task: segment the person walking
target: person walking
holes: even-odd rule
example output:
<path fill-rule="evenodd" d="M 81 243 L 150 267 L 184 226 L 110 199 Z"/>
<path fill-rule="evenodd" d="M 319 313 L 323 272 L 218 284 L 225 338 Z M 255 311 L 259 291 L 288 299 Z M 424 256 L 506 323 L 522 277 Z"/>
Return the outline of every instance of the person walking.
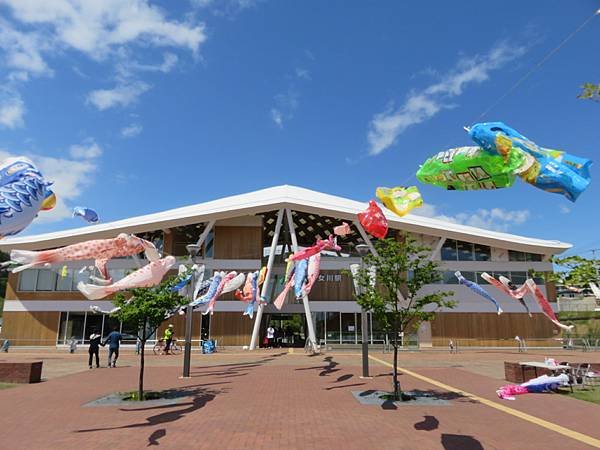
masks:
<path fill-rule="evenodd" d="M 122 335 L 118 332 L 116 327 L 113 327 L 113 331 L 109 334 L 102 345 L 105 346 L 107 343 L 109 346 L 108 363 L 108 367 L 116 367 L 116 362 L 119 356 L 119 351 L 120 343 L 122 340 Z"/>
<path fill-rule="evenodd" d="M 164 337 L 165 345 L 164 350 L 165 354 L 169 354 L 170 348 L 172 343 L 174 332 L 174 326 L 173 324 L 169 324 L 169 326 L 165 329 L 164 333 Z"/>
<path fill-rule="evenodd" d="M 273 348 L 274 344 L 275 330 L 270 324 L 267 330 L 268 348 Z"/>
<path fill-rule="evenodd" d="M 101 343 L 101 335 L 96 333 L 95 329 L 89 337 L 89 346 L 88 350 L 89 356 L 89 360 L 88 364 L 90 369 L 92 369 L 93 356 L 95 355 L 96 368 L 99 368 L 99 347 Z"/>

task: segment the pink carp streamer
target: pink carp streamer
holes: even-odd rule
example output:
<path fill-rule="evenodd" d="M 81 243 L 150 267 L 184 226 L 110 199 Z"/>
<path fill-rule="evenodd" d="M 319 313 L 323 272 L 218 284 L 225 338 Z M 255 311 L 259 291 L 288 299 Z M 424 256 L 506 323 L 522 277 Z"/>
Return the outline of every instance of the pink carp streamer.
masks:
<path fill-rule="evenodd" d="M 500 277 L 500 281 L 495 279 L 495 278 L 485 272 L 480 275 L 483 279 L 503 292 L 507 295 L 516 300 L 524 307 L 530 318 L 532 315 L 523 298 L 529 291 L 526 285 L 522 285 L 521 287 L 517 287 L 508 279 L 502 276 Z"/>
<path fill-rule="evenodd" d="M 206 315 L 210 313 L 212 315 L 214 311 L 214 307 L 219 297 L 224 293 L 229 292 L 234 290 L 242 285 L 244 278 L 242 273 L 238 275 L 236 271 L 232 271 L 224 275 L 220 283 L 214 296 L 209 301 L 207 309 L 201 314 Z"/>
<path fill-rule="evenodd" d="M 100 299 L 119 291 L 135 288 L 150 287 L 158 285 L 166 274 L 177 261 L 173 256 L 169 256 L 152 262 L 128 275 L 116 283 L 105 286 L 98 286 L 81 282 L 78 283 L 77 287 L 88 299 L 93 300 Z"/>
<path fill-rule="evenodd" d="M 321 255 L 317 254 L 312 256 L 309 260 L 308 267 L 308 278 L 306 283 L 304 287 L 304 294 L 307 295 L 309 294 L 316 281 L 318 280 L 320 272 L 320 267 Z"/>
<path fill-rule="evenodd" d="M 557 326 L 567 331 L 571 331 L 574 327 L 574 325 L 565 325 L 559 322 L 551 306 L 545 296 L 532 279 L 526 280 L 526 284 L 531 293 L 537 302 L 541 309 L 544 314 L 549 319 Z"/>
<path fill-rule="evenodd" d="M 67 261 L 88 260 L 95 259 L 95 264 L 103 277 L 110 280 L 106 265 L 111 258 L 130 256 L 145 252 L 147 257 L 151 261 L 159 260 L 159 254 L 154 244 L 138 237 L 121 233 L 116 238 L 92 240 L 74 244 L 52 250 L 38 251 L 16 250 L 11 251 L 11 260 L 23 265 L 13 269 L 13 274 L 29 268 L 55 263 L 61 263 Z"/>
<path fill-rule="evenodd" d="M 303 259 L 307 259 L 314 255 L 326 250 L 341 251 L 341 247 L 338 246 L 336 241 L 331 234 L 327 240 L 317 240 L 316 244 L 312 246 L 299 251 L 290 256 L 289 259 L 291 261 L 297 261 Z"/>
<path fill-rule="evenodd" d="M 351 227 L 348 223 L 344 222 L 342 222 L 342 224 L 335 227 L 334 228 L 334 234 L 338 236 L 344 237 L 345 236 L 352 233 L 352 231 Z"/>
<path fill-rule="evenodd" d="M 541 393 L 556 389 L 561 386 L 568 385 L 569 383 L 569 378 L 567 374 L 561 374 L 557 376 L 552 376 L 544 375 L 530 380 L 519 385 L 506 385 L 497 390 L 496 392 L 499 398 L 509 400 L 515 400 L 515 395 L 520 395 L 528 393 Z"/>

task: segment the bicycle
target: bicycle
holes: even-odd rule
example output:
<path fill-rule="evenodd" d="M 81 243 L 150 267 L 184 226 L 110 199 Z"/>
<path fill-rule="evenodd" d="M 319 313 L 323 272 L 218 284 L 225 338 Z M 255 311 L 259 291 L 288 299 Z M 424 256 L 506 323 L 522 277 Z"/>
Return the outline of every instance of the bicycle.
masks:
<path fill-rule="evenodd" d="M 156 343 L 153 348 L 153 353 L 156 355 L 162 355 L 166 353 L 164 351 L 165 347 L 165 343 L 164 339 L 159 339 Z M 177 340 L 173 339 L 169 350 L 170 354 L 177 355 L 182 352 L 181 351 L 181 347 L 177 344 Z"/>

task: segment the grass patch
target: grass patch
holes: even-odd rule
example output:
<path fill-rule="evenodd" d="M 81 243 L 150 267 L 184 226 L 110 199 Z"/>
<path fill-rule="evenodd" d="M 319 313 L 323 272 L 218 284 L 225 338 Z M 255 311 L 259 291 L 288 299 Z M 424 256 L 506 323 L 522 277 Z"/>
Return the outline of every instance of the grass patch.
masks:
<path fill-rule="evenodd" d="M 564 395 L 581 400 L 590 402 L 600 404 L 600 387 L 595 387 L 593 388 L 589 387 L 584 388 L 574 388 L 574 392 L 570 392 L 570 390 L 559 390 L 560 394 Z"/>
<path fill-rule="evenodd" d="M 17 384 L 13 383 L 6 383 L 0 382 L 0 390 L 3 389 L 5 389 L 17 386 Z"/>
<path fill-rule="evenodd" d="M 151 391 L 144 391 L 142 400 L 156 400 L 169 397 L 169 394 L 165 392 Z M 137 389 L 136 391 L 124 392 L 119 393 L 123 401 L 140 401 Z"/>

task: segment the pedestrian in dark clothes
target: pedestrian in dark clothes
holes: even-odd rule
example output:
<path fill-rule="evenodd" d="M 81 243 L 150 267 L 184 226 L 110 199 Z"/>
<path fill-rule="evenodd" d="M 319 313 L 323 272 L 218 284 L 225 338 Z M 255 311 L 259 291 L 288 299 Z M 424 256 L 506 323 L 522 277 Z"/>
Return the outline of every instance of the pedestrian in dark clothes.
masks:
<path fill-rule="evenodd" d="M 89 346 L 88 350 L 89 356 L 89 368 L 92 369 L 92 364 L 94 354 L 95 356 L 96 368 L 99 368 L 99 347 L 101 343 L 101 335 L 96 333 L 95 329 L 89 337 Z"/>
<path fill-rule="evenodd" d="M 116 327 L 114 327 L 112 332 L 108 335 L 103 344 L 104 345 L 108 344 L 109 346 L 108 363 L 108 367 L 116 367 L 116 362 L 119 356 L 119 351 L 120 343 L 122 339 L 122 335 L 118 332 Z"/>

